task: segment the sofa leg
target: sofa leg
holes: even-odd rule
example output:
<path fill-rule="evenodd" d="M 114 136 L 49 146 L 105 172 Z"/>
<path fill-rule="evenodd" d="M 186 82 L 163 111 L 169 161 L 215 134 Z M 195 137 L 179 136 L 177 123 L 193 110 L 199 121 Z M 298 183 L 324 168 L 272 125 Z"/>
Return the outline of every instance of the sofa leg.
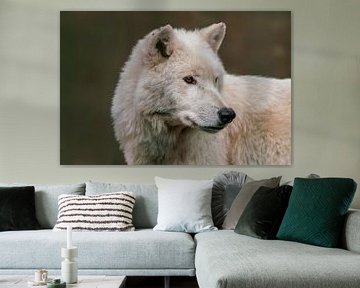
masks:
<path fill-rule="evenodd" d="M 170 276 L 165 276 L 164 279 L 164 288 L 170 288 Z"/>

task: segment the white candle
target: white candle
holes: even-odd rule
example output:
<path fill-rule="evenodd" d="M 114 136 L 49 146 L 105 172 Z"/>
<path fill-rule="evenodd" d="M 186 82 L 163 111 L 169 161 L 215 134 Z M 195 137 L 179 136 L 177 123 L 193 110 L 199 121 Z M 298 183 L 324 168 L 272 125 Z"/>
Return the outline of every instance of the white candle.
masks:
<path fill-rule="evenodd" d="M 67 226 L 67 249 L 73 248 L 72 247 L 72 226 L 68 225 L 70 226 Z"/>

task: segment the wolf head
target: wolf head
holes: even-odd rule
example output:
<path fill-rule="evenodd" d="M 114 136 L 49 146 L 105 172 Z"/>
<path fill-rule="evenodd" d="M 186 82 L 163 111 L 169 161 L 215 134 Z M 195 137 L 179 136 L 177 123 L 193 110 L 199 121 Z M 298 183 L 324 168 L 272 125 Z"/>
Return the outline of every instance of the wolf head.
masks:
<path fill-rule="evenodd" d="M 235 113 L 224 101 L 222 94 L 223 76 L 225 72 L 222 63 L 217 54 L 219 48 L 224 38 L 226 27 L 224 23 L 218 23 L 199 30 L 191 31 L 186 31 L 182 29 L 174 29 L 169 25 L 162 27 L 151 32 L 138 42 L 124 68 L 119 85 L 133 85 L 132 104 L 143 117 L 161 119 L 166 125 L 175 127 L 182 126 L 197 128 L 207 132 L 214 133 L 222 129 L 235 118 Z"/>

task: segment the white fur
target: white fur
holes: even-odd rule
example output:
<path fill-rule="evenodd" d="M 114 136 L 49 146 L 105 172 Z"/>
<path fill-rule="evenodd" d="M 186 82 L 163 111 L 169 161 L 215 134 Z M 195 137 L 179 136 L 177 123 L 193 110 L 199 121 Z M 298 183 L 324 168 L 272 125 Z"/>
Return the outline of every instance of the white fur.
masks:
<path fill-rule="evenodd" d="M 123 69 L 113 98 L 112 113 L 115 135 L 125 156 L 127 164 L 178 164 L 201 165 L 225 165 L 229 164 L 244 165 L 289 165 L 291 161 L 291 79 L 283 80 L 250 76 L 234 76 L 226 74 L 217 53 L 225 34 L 225 24 L 219 23 L 200 30 L 190 31 L 174 29 L 168 25 L 151 32 L 137 43 Z M 225 107 L 232 108 L 237 114 L 232 123 L 222 126 L 219 119 L 218 110 Z M 193 76 L 197 84 L 188 84 L 182 79 L 187 76 Z"/>

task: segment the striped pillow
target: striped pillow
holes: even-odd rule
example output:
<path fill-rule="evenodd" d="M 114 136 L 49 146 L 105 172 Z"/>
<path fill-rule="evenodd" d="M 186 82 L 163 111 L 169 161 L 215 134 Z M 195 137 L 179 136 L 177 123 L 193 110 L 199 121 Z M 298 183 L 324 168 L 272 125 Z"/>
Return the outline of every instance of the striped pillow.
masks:
<path fill-rule="evenodd" d="M 87 196 L 70 195 L 64 194 L 59 196 L 58 201 L 58 206 L 59 210 L 57 222 L 54 228 L 55 231 L 66 230 L 68 225 L 72 226 L 73 231 L 131 231 L 135 230 L 132 221 L 132 213 L 135 202 L 135 197 L 133 192 L 129 192 L 125 192 L 105 193 L 106 194 Z"/>

